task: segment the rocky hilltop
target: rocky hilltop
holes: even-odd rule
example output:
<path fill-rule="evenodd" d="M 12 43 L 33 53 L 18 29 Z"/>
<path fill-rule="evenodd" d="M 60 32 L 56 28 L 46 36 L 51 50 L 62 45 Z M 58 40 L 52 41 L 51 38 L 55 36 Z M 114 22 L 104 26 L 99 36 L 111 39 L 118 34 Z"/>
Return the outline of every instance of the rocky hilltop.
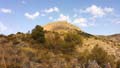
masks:
<path fill-rule="evenodd" d="M 79 30 L 81 29 L 73 25 L 66 21 L 55 21 L 57 22 L 52 22 L 48 24 L 43 27 L 45 29 L 43 30 L 52 31 L 64 31 L 75 30 Z"/>

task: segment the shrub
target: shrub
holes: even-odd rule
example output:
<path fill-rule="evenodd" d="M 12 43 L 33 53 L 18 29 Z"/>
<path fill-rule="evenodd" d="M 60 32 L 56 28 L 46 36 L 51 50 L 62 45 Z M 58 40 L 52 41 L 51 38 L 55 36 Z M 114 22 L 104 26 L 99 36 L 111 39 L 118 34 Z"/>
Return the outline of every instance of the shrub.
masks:
<path fill-rule="evenodd" d="M 38 25 L 37 25 L 32 31 L 31 35 L 33 39 L 39 41 L 37 42 L 44 43 L 45 41 L 45 37 L 43 27 L 42 27 Z"/>
<path fill-rule="evenodd" d="M 82 63 L 87 63 L 89 61 L 89 57 L 90 53 L 86 48 L 86 50 L 80 53 L 79 52 L 78 59 L 80 62 L 80 63 L 84 64 Z"/>
<path fill-rule="evenodd" d="M 117 63 L 117 68 L 120 68 L 120 60 L 118 60 Z"/>
<path fill-rule="evenodd" d="M 64 38 L 66 42 L 75 44 L 79 44 L 82 45 L 82 38 L 79 34 L 70 32 L 68 32 L 65 36 L 65 38 Z"/>
<path fill-rule="evenodd" d="M 110 63 L 110 65 L 114 68 L 114 57 L 112 55 L 108 55 L 108 53 L 104 50 L 96 45 L 93 49 L 92 52 L 91 56 L 90 54 L 90 59 L 95 60 L 96 60 L 101 67 L 104 67 L 104 64 L 109 63 Z"/>

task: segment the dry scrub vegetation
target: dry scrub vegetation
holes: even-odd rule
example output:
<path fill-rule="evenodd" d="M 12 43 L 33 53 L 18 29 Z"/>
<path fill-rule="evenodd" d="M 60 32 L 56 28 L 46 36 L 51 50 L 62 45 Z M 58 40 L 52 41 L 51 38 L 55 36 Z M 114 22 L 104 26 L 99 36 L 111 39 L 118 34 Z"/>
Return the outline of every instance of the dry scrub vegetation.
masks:
<path fill-rule="evenodd" d="M 120 54 L 119 48 L 115 49 L 117 45 L 113 45 L 114 41 L 113 43 L 109 41 L 105 42 L 105 41 L 97 37 L 83 32 L 78 30 L 69 31 L 61 33 L 62 32 L 48 31 L 42 29 L 44 28 L 38 25 L 30 32 L 32 33 L 23 33 L 19 32 L 16 34 L 12 34 L 7 36 L 1 35 L 0 36 L 0 68 L 120 68 L 120 57 L 113 54 L 114 53 L 109 54 L 110 51 L 104 48 L 103 46 L 107 46 L 109 48 L 108 46 L 109 45 L 111 49 L 113 46 L 113 49 L 118 50 L 116 53 Z M 94 44 L 96 40 L 100 40 Z M 107 43 L 107 42 L 110 43 L 108 45 Z M 91 41 L 89 40 L 92 39 Z M 91 47 L 92 46 L 94 47 Z"/>

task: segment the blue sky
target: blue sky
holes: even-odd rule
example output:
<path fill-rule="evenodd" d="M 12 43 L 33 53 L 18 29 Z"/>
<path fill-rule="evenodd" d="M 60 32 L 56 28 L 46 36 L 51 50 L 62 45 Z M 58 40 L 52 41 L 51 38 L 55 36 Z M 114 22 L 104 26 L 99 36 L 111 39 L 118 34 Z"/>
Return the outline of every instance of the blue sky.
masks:
<path fill-rule="evenodd" d="M 108 35 L 118 33 L 120 33 L 120 7 L 120 0 L 58 0 L 60 1 L 56 0 L 0 0 L 0 34 L 9 34 L 19 32 L 27 32 L 35 27 L 35 25 L 41 25 L 43 26 L 48 23 L 54 21 L 65 21 L 65 20 L 79 27 L 80 27 L 80 29 L 88 33 L 100 35 Z"/>

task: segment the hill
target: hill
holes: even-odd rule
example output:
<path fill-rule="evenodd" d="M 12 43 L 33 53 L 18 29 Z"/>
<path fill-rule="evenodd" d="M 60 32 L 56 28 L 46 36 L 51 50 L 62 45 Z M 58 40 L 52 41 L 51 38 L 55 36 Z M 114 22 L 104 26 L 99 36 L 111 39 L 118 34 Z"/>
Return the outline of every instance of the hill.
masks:
<path fill-rule="evenodd" d="M 66 21 L 55 21 L 57 22 L 52 22 L 48 24 L 43 27 L 45 29 L 43 30 L 52 31 L 64 31 L 75 30 L 79 30 L 81 29 L 73 25 Z"/>
<path fill-rule="evenodd" d="M 113 41 L 115 41 L 119 43 L 120 43 L 120 34 L 115 34 L 107 36 L 107 38 Z"/>
<path fill-rule="evenodd" d="M 67 22 L 63 21 L 60 21 L 56 22 L 50 23 L 42 27 L 38 25 L 32 30 L 31 29 L 31 33 L 23 33 L 19 32 L 15 34 L 7 35 L 9 36 L 1 35 L 0 36 L 0 68 L 90 68 L 103 68 L 109 66 L 112 68 L 119 68 L 120 66 L 120 47 L 119 42 L 112 41 L 104 38 L 104 37 L 97 36 L 89 34 L 83 31 L 77 27 Z M 118 38 L 118 37 L 119 36 L 115 37 Z"/>

